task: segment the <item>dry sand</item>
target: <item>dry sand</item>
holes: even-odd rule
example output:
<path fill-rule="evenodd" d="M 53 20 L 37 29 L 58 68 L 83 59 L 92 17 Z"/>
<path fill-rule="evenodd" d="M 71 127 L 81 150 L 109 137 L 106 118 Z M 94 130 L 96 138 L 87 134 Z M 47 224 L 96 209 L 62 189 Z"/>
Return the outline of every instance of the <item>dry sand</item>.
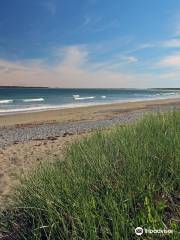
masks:
<path fill-rule="evenodd" d="M 35 113 L 28 113 L 5 116 L 0 116 L 0 135 L 3 128 L 3 133 L 7 131 L 11 128 L 18 129 L 32 129 L 36 126 L 46 125 L 46 129 L 53 124 L 67 125 L 69 123 L 75 123 L 80 126 L 85 123 L 91 122 L 93 124 L 100 123 L 106 120 L 110 121 L 108 126 L 113 124 L 113 119 L 119 118 L 119 119 L 123 118 L 123 123 L 128 119 L 129 113 L 133 117 L 136 112 L 143 113 L 152 110 L 164 109 L 167 110 L 175 107 L 180 109 L 180 99 L 168 99 L 170 100 L 165 100 L 142 102 L 106 105 L 86 107 L 53 111 L 47 111 Z M 73 133 L 73 135 L 67 135 L 56 137 L 33 140 L 14 142 L 6 146 L 0 146 L 0 207 L 4 207 L 13 186 L 17 183 L 16 176 L 18 174 L 29 171 L 38 164 L 46 161 L 48 155 L 48 160 L 53 162 L 55 160 L 63 157 L 65 147 L 71 142 L 82 137 L 87 134 L 80 131 L 79 134 Z M 92 127 L 87 124 L 87 130 L 91 131 Z"/>
<path fill-rule="evenodd" d="M 44 161 L 47 161 L 47 157 L 49 162 L 53 162 L 58 159 L 62 159 L 67 146 L 72 142 L 87 134 L 83 134 L 81 135 L 76 135 L 64 137 L 60 137 L 55 140 L 47 140 L 31 141 L 17 144 L 9 146 L 0 150 L 0 208 L 4 208 L 6 202 L 7 204 L 10 194 L 11 190 L 15 187 L 18 182 L 18 176 L 21 176 L 22 174 L 26 174 L 32 170 Z"/>

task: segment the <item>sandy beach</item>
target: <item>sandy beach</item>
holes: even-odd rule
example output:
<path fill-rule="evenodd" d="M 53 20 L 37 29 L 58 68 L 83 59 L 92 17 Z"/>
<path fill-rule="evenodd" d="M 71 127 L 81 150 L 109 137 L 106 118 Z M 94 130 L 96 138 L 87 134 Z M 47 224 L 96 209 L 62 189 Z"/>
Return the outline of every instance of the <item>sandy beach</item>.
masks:
<path fill-rule="evenodd" d="M 148 112 L 166 111 L 174 109 L 180 109 L 180 99 L 168 99 L 164 100 L 129 103 L 94 106 L 85 107 L 52 111 L 48 111 L 32 113 L 27 113 L 4 116 L 0 116 L 0 205 L 2 208 L 10 193 L 12 188 L 17 182 L 16 176 L 25 172 L 25 173 L 38 164 L 46 160 L 46 155 L 52 162 L 63 157 L 66 147 L 69 143 L 89 134 L 94 130 L 100 128 L 108 128 L 116 124 L 124 124 L 131 123 L 141 118 Z"/>

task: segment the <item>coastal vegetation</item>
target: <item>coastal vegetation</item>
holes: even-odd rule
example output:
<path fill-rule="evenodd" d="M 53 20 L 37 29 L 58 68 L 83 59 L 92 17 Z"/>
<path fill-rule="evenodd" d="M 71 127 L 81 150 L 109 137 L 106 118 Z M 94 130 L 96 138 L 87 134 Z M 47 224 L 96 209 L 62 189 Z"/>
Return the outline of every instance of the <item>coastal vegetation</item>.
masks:
<path fill-rule="evenodd" d="M 179 217 L 178 204 L 180 164 L 180 111 L 173 111 L 168 113 L 147 115 L 142 120 L 130 125 L 113 127 L 110 131 L 101 130 L 69 146 L 64 159 L 60 159 L 54 164 L 49 164 L 47 155 L 47 161 L 27 176 L 21 177 L 21 183 L 15 191 L 11 207 L 1 215 L 4 232 L 12 234 L 18 239 L 107 239 L 137 239 L 134 230 L 137 226 L 148 229 L 168 229 L 173 230 L 173 234 L 144 234 L 138 239 L 178 239 L 179 226 L 178 221 Z"/>

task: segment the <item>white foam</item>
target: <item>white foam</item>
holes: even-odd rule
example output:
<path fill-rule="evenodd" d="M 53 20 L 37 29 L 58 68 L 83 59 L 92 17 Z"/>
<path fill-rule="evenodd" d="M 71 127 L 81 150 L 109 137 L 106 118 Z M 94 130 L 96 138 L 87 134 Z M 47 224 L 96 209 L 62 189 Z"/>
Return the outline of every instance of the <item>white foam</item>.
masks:
<path fill-rule="evenodd" d="M 80 95 L 73 95 L 74 99 L 77 100 L 81 100 L 92 99 L 96 98 L 94 96 L 84 97 L 80 97 Z"/>
<path fill-rule="evenodd" d="M 76 97 L 73 99 L 77 100 L 81 100 L 92 99 L 96 98 L 94 96 L 91 96 L 87 97 Z"/>
<path fill-rule="evenodd" d="M 161 95 L 176 95 L 178 93 L 172 92 L 168 93 L 164 93 Z"/>
<path fill-rule="evenodd" d="M 76 98 L 80 97 L 80 95 L 73 95 L 74 98 Z"/>
<path fill-rule="evenodd" d="M 24 99 L 21 101 L 26 102 L 40 102 L 44 101 L 44 98 L 37 98 L 35 99 Z"/>
<path fill-rule="evenodd" d="M 105 99 L 107 97 L 105 96 L 101 96 L 101 98 Z"/>
<path fill-rule="evenodd" d="M 13 100 L 0 100 L 0 104 L 6 104 L 13 103 Z"/>
<path fill-rule="evenodd" d="M 89 103 L 83 104 L 84 103 L 80 104 L 72 104 L 56 105 L 48 105 L 32 107 L 19 108 L 9 109 L 0 109 L 0 115 L 8 115 L 22 113 L 35 112 L 39 112 L 49 110 L 54 110 L 70 108 L 84 107 L 93 105 L 97 105 L 95 104 Z"/>
<path fill-rule="evenodd" d="M 38 107 L 31 107 L 27 108 L 29 107 L 25 108 L 21 108 L 7 109 L 0 109 L 0 113 L 7 113 L 22 112 L 29 112 L 34 111 L 38 110 L 36 111 L 47 109 L 47 110 L 52 108 L 54 107 L 45 106 L 42 106 Z"/>

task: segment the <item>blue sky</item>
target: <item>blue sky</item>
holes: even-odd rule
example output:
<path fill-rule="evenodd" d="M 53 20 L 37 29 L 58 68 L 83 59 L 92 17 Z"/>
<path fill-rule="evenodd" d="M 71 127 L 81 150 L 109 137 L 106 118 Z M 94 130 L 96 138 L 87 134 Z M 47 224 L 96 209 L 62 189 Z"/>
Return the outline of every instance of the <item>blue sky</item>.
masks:
<path fill-rule="evenodd" d="M 153 87 L 180 87 L 180 1 L 176 0 L 151 0 L 151 1 L 139 0 L 68 0 L 1 0 L 0 13 L 0 85 L 46 86 L 59 87 L 136 87 L 140 88 Z"/>

